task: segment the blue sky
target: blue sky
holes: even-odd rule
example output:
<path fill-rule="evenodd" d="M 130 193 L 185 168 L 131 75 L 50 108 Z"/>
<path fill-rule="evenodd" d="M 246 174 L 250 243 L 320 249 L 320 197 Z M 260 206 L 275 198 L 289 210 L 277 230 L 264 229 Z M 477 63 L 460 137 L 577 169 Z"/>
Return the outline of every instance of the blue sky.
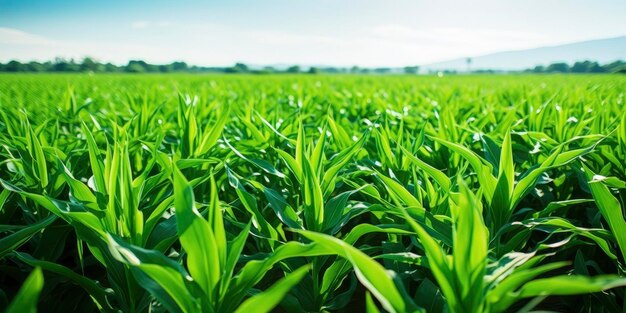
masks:
<path fill-rule="evenodd" d="M 79 58 L 90 56 L 102 61 L 122 64 L 131 59 L 143 59 L 157 64 L 180 60 L 199 65 L 229 65 L 239 61 L 254 64 L 278 64 L 388 66 L 423 64 L 459 57 L 478 55 L 505 50 L 520 49 L 626 35 L 626 0 L 605 0 L 589 1 L 575 0 L 483 1 L 456 1 L 390 0 L 384 1 L 328 0 L 306 1 L 297 0 L 165 1 L 77 1 L 73 0 L 59 1 L 0 0 L 0 62 L 11 59 L 28 60 L 49 60 L 56 56 Z"/>

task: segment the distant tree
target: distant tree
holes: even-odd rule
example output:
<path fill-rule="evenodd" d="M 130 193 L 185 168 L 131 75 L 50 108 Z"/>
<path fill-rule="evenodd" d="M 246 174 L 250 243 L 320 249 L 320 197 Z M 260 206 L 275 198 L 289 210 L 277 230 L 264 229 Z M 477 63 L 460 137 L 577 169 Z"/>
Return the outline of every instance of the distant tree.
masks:
<path fill-rule="evenodd" d="M 159 66 L 157 65 L 152 64 L 142 61 L 144 63 L 144 67 L 147 73 L 148 72 L 159 72 Z"/>
<path fill-rule="evenodd" d="M 409 74 L 417 74 L 419 70 L 419 67 L 417 66 L 408 66 L 404 67 L 404 73 Z"/>
<path fill-rule="evenodd" d="M 55 58 L 54 62 L 53 60 L 52 71 L 59 72 L 65 71 L 68 67 L 68 63 L 65 59 L 61 58 Z"/>
<path fill-rule="evenodd" d="M 249 70 L 249 68 L 246 64 L 242 63 L 236 63 L 235 65 L 235 69 L 236 68 L 241 72 L 248 72 Z"/>
<path fill-rule="evenodd" d="M 615 68 L 612 73 L 619 74 L 617 73 L 622 74 L 626 74 L 626 66 L 622 66 L 622 67 Z"/>
<path fill-rule="evenodd" d="M 80 65 L 76 64 L 74 60 L 72 58 L 68 61 L 62 58 L 56 58 L 52 66 L 52 70 L 54 71 L 61 72 L 78 72 L 80 69 Z"/>
<path fill-rule="evenodd" d="M 574 64 L 571 68 L 571 72 L 576 73 L 601 73 L 607 71 L 602 67 L 596 62 L 586 61 L 584 61 L 580 62 L 580 61 Z"/>
<path fill-rule="evenodd" d="M 299 73 L 300 71 L 300 67 L 298 65 L 295 65 L 288 67 L 286 71 L 288 73 Z"/>
<path fill-rule="evenodd" d="M 383 67 L 384 68 L 376 68 L 374 69 L 374 73 L 381 74 L 386 74 L 391 72 L 391 68 L 387 68 Z"/>
<path fill-rule="evenodd" d="M 164 73 L 172 72 L 173 71 L 172 64 L 167 64 L 163 65 L 160 65 L 158 66 L 159 72 Z"/>
<path fill-rule="evenodd" d="M 626 62 L 619 60 L 621 61 L 616 61 L 605 65 L 601 67 L 603 67 L 604 71 L 611 73 L 626 73 Z"/>
<path fill-rule="evenodd" d="M 125 71 L 131 73 L 142 73 L 146 72 L 146 69 L 140 65 L 136 63 L 131 63 L 133 64 L 129 64 L 125 67 Z"/>
<path fill-rule="evenodd" d="M 249 69 L 247 65 L 242 63 L 237 63 L 232 67 L 226 68 L 225 71 L 227 73 L 244 73 L 249 72 Z"/>
<path fill-rule="evenodd" d="M 99 68 L 98 63 L 91 58 L 89 57 L 85 57 L 80 65 L 80 70 L 84 72 L 89 72 L 89 71 L 93 72 L 97 72 Z"/>
<path fill-rule="evenodd" d="M 588 72 L 589 63 L 591 62 L 587 61 L 581 62 L 579 60 L 579 62 L 575 62 L 573 66 L 571 67 L 570 71 L 574 73 L 583 73 Z"/>
<path fill-rule="evenodd" d="M 17 72 L 24 71 L 25 68 L 24 67 L 22 63 L 18 61 L 12 60 L 6 64 L 5 68 L 7 72 Z"/>
<path fill-rule="evenodd" d="M 184 62 L 175 62 L 171 63 L 171 68 L 172 70 L 177 72 L 181 71 L 185 71 L 188 69 L 188 65 Z"/>
<path fill-rule="evenodd" d="M 308 71 L 309 74 L 317 74 L 319 73 L 319 69 L 316 67 L 310 67 Z"/>
<path fill-rule="evenodd" d="M 560 63 L 555 63 L 551 64 L 547 67 L 546 71 L 552 73 L 565 73 L 569 72 L 569 68 L 570 69 L 568 64 L 563 62 L 558 62 Z"/>
<path fill-rule="evenodd" d="M 340 73 L 341 71 L 342 70 L 334 67 L 324 67 L 322 68 L 317 68 L 319 73 Z"/>
<path fill-rule="evenodd" d="M 33 61 L 26 64 L 24 65 L 25 69 L 24 68 L 25 71 L 34 72 L 44 72 L 48 70 L 45 65 L 38 62 Z"/>
<path fill-rule="evenodd" d="M 591 62 L 590 66 L 588 68 L 589 73 L 601 73 L 606 72 L 605 69 L 596 62 Z"/>
<path fill-rule="evenodd" d="M 126 66 L 124 69 L 127 72 L 135 73 L 152 72 L 158 72 L 160 71 L 160 67 L 158 65 L 150 64 L 142 60 L 131 60 Z"/>
<path fill-rule="evenodd" d="M 131 73 L 143 73 L 147 71 L 147 64 L 145 61 L 139 60 L 133 60 L 129 61 L 125 68 L 125 71 Z"/>
<path fill-rule="evenodd" d="M 471 70 L 472 58 L 467 58 L 466 60 L 467 68 L 467 72 L 471 72 Z"/>
<path fill-rule="evenodd" d="M 472 71 L 472 73 L 481 74 L 493 74 L 498 72 L 496 70 L 488 69 L 478 69 L 480 70 L 476 70 Z"/>
<path fill-rule="evenodd" d="M 532 72 L 537 73 L 544 73 L 546 69 L 545 68 L 545 67 L 541 65 L 539 65 L 535 66 L 532 70 Z"/>
<path fill-rule="evenodd" d="M 107 63 L 105 64 L 104 65 L 104 71 L 107 72 L 119 72 L 120 70 L 121 69 L 117 66 L 111 63 Z"/>

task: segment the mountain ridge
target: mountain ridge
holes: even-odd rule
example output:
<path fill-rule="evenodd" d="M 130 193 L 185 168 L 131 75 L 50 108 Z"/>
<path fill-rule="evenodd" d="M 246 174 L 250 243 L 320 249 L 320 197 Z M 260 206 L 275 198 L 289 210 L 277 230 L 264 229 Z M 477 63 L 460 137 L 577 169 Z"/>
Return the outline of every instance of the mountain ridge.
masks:
<path fill-rule="evenodd" d="M 476 56 L 459 58 L 433 63 L 422 65 L 420 71 L 438 71 L 443 70 L 468 71 L 467 58 L 471 59 L 470 70 L 496 70 L 507 71 L 520 70 L 532 68 L 538 65 L 548 65 L 552 63 L 561 62 L 572 64 L 577 61 L 583 61 L 587 60 L 599 62 L 600 64 L 626 59 L 626 35 L 622 36 L 590 40 L 558 45 L 554 45 L 534 48 L 497 52 Z"/>

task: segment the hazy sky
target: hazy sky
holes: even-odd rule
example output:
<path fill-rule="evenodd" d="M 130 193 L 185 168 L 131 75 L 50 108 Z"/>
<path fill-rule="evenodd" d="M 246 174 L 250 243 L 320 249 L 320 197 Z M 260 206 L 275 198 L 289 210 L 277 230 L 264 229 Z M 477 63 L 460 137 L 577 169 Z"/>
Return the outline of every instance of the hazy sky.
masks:
<path fill-rule="evenodd" d="M 505 50 L 527 48 L 626 35 L 626 0 L 536 0 L 462 1 L 388 0 L 384 1 L 352 0 L 263 0 L 195 1 L 189 0 L 167 1 L 156 0 L 58 1 L 0 0 L 0 61 L 18 59 L 23 61 L 52 59 L 56 56 L 81 58 L 87 55 L 102 61 L 124 64 L 130 59 L 143 59 L 149 62 L 162 63 L 180 60 L 199 65 L 229 65 L 239 61 L 251 64 L 282 64 L 388 66 L 420 64 Z"/>

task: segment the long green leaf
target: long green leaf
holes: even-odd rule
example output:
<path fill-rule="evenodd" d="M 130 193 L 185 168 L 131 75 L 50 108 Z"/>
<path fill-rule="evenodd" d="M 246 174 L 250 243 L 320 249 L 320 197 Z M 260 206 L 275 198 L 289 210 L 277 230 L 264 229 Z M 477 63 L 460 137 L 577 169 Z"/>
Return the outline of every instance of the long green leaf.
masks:
<path fill-rule="evenodd" d="M 44 283 L 43 275 L 41 269 L 37 267 L 31 273 L 25 281 L 15 297 L 5 312 L 8 313 L 37 313 L 37 302 Z"/>
<path fill-rule="evenodd" d="M 234 313 L 256 312 L 261 313 L 270 312 L 295 285 L 302 280 L 303 277 L 307 274 L 310 269 L 310 266 L 303 266 L 278 281 L 264 291 L 244 301 L 237 309 Z"/>

